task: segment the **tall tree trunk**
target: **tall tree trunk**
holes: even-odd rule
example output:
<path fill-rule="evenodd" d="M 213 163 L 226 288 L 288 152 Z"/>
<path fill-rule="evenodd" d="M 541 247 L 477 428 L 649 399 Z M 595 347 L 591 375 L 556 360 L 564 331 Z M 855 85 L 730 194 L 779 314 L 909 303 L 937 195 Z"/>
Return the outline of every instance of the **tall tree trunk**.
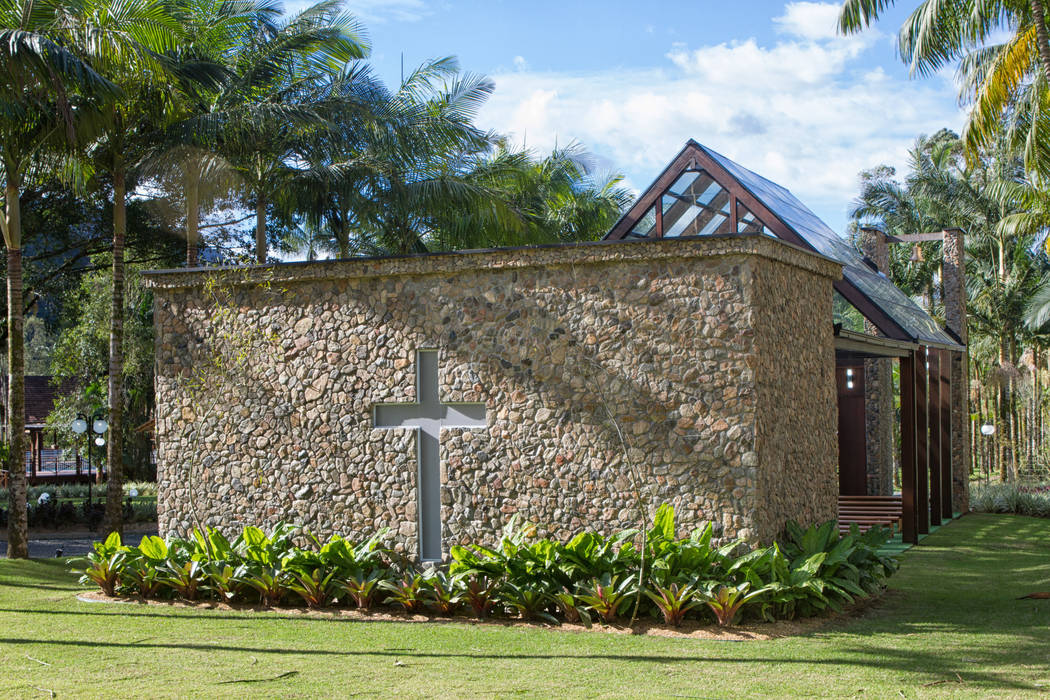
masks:
<path fill-rule="evenodd" d="M 28 558 L 27 485 L 25 466 L 24 358 L 22 264 L 19 188 L 12 169 L 7 167 L 9 181 L 6 187 L 6 215 L 8 334 L 8 416 L 9 458 L 7 467 L 9 471 L 8 546 L 7 554 L 8 558 Z"/>
<path fill-rule="evenodd" d="M 184 175 L 184 184 L 186 204 L 187 267 L 197 267 L 199 251 L 199 191 L 200 175 L 199 162 L 188 162 Z"/>
<path fill-rule="evenodd" d="M 126 229 L 126 174 L 124 166 L 119 157 L 114 164 L 113 179 L 114 184 L 113 229 L 112 300 L 110 326 L 109 374 L 109 398 L 108 478 L 104 526 L 105 534 L 112 532 L 122 533 L 123 507 L 123 374 L 123 336 L 125 272 L 124 267 L 124 248 Z"/>
<path fill-rule="evenodd" d="M 1050 34 L 1048 32 L 1045 15 L 1045 9 L 1043 5 L 1043 0 L 1029 0 L 1029 5 L 1031 10 L 1036 31 L 1036 38 L 1038 50 L 1044 73 L 1045 78 L 1050 82 Z"/>
<path fill-rule="evenodd" d="M 266 215 L 267 201 L 264 194 L 259 193 L 256 205 L 256 224 L 255 237 L 256 259 L 259 264 L 265 264 L 267 257 L 266 224 Z"/>
<path fill-rule="evenodd" d="M 1040 348 L 1036 347 L 1033 351 L 1033 363 L 1034 369 L 1033 384 L 1032 412 L 1031 445 L 1032 464 L 1038 463 L 1042 448 L 1042 379 L 1041 372 L 1042 354 Z"/>
<path fill-rule="evenodd" d="M 999 384 L 998 427 L 996 434 L 1000 447 L 999 453 L 1000 459 L 1001 480 L 1005 482 L 1014 480 L 1011 468 L 1012 458 L 1009 448 L 1012 441 L 1012 432 L 1010 403 L 1011 391 L 1010 387 L 1011 379 L 1006 370 L 1006 363 L 1008 359 L 1007 341 L 1003 338 L 1000 343 L 999 356 Z"/>

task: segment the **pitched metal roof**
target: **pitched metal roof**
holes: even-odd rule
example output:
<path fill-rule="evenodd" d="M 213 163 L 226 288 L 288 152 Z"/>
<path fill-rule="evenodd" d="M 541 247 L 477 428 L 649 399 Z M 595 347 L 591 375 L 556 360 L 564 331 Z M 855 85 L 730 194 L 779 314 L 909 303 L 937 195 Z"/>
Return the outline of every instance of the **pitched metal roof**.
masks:
<path fill-rule="evenodd" d="M 956 350 L 964 349 L 937 322 L 887 278 L 871 268 L 860 254 L 788 190 L 691 139 L 673 161 L 608 233 L 606 239 L 761 232 L 795 243 L 843 264 L 843 279 L 835 283 L 835 289 L 889 338 Z"/>

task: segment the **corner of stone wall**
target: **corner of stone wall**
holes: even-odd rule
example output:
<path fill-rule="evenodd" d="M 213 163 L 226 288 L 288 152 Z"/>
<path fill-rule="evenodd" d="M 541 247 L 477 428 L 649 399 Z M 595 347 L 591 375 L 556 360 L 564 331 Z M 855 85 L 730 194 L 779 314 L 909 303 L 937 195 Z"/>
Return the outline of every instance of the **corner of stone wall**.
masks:
<path fill-rule="evenodd" d="M 768 542 L 780 535 L 789 519 L 804 526 L 837 518 L 838 473 L 837 416 L 834 340 L 832 322 L 832 277 L 766 258 L 757 263 L 755 275 L 756 343 L 756 380 L 758 395 L 756 450 L 759 459 L 755 511 L 755 529 L 758 540 Z"/>

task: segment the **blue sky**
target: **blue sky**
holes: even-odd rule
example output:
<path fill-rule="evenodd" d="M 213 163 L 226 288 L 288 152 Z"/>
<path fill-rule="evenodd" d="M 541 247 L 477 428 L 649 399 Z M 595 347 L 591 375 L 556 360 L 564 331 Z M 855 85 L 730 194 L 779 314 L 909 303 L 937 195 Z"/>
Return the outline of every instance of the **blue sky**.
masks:
<path fill-rule="evenodd" d="M 932 78 L 911 80 L 895 53 L 895 33 L 913 3 L 903 2 L 872 30 L 850 38 L 837 37 L 833 27 L 839 3 L 762 0 L 625 2 L 432 0 L 348 0 L 345 5 L 364 22 L 373 46 L 372 61 L 385 81 L 397 83 L 403 53 L 406 70 L 428 59 L 455 54 L 465 70 L 493 77 L 497 90 L 480 114 L 480 123 L 541 151 L 575 140 L 589 148 L 603 168 L 623 173 L 632 189 L 644 188 L 691 137 L 790 189 L 837 230 L 844 229 L 851 200 L 856 196 L 858 171 L 884 162 L 902 168 L 914 137 L 946 126 L 958 130 L 964 121 L 950 71 Z M 288 10 L 307 4 L 291 1 Z"/>

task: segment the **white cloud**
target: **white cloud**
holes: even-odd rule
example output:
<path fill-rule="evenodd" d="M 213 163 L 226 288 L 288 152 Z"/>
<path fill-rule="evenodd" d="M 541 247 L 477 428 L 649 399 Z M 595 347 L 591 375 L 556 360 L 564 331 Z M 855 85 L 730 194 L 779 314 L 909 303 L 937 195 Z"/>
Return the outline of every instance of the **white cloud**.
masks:
<path fill-rule="evenodd" d="M 818 83 L 835 79 L 866 47 L 866 42 L 859 39 L 837 39 L 825 42 L 783 42 L 771 48 L 760 47 L 754 39 L 705 47 L 690 51 L 682 44 L 675 45 L 666 56 L 683 72 L 709 84 L 729 85 L 746 75 L 751 88 L 772 89 Z"/>
<path fill-rule="evenodd" d="M 519 71 L 524 71 L 528 70 L 529 66 L 528 61 L 522 56 L 518 55 L 513 58 L 513 64 L 515 69 Z"/>
<path fill-rule="evenodd" d="M 785 7 L 784 15 L 774 18 L 773 22 L 777 25 L 777 32 L 796 36 L 811 40 L 831 39 L 836 37 L 837 31 L 837 22 L 841 4 L 813 2 L 790 2 Z"/>
<path fill-rule="evenodd" d="M 647 70 L 614 69 L 588 74 L 511 71 L 495 74 L 496 92 L 481 114 L 481 125 L 527 140 L 527 146 L 542 150 L 577 139 L 602 160 L 625 172 L 633 184 L 650 182 L 691 137 L 792 190 L 835 228 L 843 226 L 850 201 L 856 196 L 858 171 L 882 163 L 903 166 L 908 148 L 920 133 L 931 133 L 944 126 L 960 129 L 963 119 L 951 88 L 939 81 L 904 81 L 858 60 L 879 38 L 873 35 L 844 38 L 818 31 L 817 15 L 830 16 L 818 3 L 789 3 L 782 23 L 795 36 L 767 48 L 753 39 L 696 48 L 676 44 L 667 54 L 668 64 Z"/>

